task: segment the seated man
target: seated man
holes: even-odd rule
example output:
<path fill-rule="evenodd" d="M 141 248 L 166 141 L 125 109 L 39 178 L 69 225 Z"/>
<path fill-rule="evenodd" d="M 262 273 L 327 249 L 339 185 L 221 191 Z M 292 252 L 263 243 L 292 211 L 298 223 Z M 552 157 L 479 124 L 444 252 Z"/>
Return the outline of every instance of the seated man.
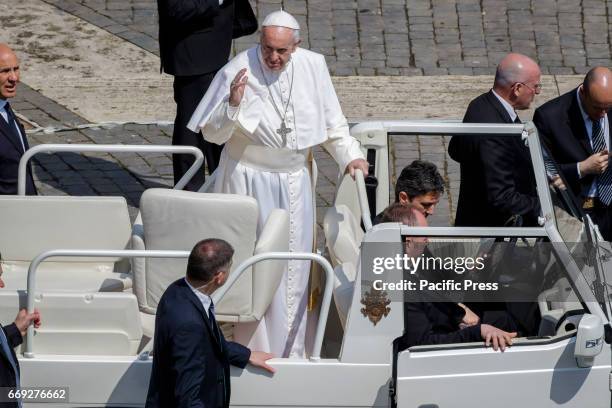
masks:
<path fill-rule="evenodd" d="M 19 375 L 20 377 L 19 364 L 14 349 L 21 344 L 30 324 L 34 324 L 37 329 L 40 325 L 40 315 L 37 309 L 32 313 L 27 313 L 27 309 L 21 309 L 17 315 L 13 323 L 3 327 L 0 323 L 0 385 L 2 389 L 0 396 L 6 402 L 0 406 L 5 407 L 20 407 L 22 402 L 15 399 L 8 399 L 8 392 L 12 390 L 15 391 L 19 388 Z M 5 286 L 1 277 L 2 273 L 2 268 L 0 264 L 0 289 Z"/>
<path fill-rule="evenodd" d="M 268 353 L 253 351 L 237 343 L 226 341 L 217 324 L 214 313 L 214 307 L 210 295 L 226 282 L 234 251 L 228 242 L 218 239 L 207 239 L 197 243 L 192 250 L 188 260 L 186 276 L 171 284 L 164 293 L 157 308 L 154 340 L 153 365 L 146 405 L 148 407 L 228 407 L 230 400 L 230 381 L 229 364 L 244 368 L 248 362 L 255 366 L 274 372 L 265 362 L 273 356 Z"/>
<path fill-rule="evenodd" d="M 404 301 L 404 335 L 395 340 L 399 351 L 418 345 L 441 344 L 468 342 L 485 341 L 486 346 L 492 345 L 494 350 L 503 350 L 512 344 L 512 338 L 517 336 L 511 316 L 502 311 L 484 312 L 482 316 L 478 316 L 467 307 L 460 303 L 445 301 Z M 427 227 L 427 221 L 423 213 L 412 207 L 394 203 L 383 212 L 382 222 L 401 222 L 406 225 L 412 226 Z M 405 246 L 405 253 L 411 257 L 418 257 L 424 252 L 427 239 L 423 237 L 406 237 Z M 502 327 L 510 331 L 505 331 L 497 327 Z"/>
<path fill-rule="evenodd" d="M 419 211 L 426 217 L 433 214 L 442 194 L 444 193 L 444 181 L 434 164 L 426 161 L 416 160 L 404 168 L 397 179 L 395 187 L 395 202 L 404 205 L 410 205 Z M 382 218 L 383 213 L 379 213 L 373 220 L 374 225 L 380 223 Z"/>

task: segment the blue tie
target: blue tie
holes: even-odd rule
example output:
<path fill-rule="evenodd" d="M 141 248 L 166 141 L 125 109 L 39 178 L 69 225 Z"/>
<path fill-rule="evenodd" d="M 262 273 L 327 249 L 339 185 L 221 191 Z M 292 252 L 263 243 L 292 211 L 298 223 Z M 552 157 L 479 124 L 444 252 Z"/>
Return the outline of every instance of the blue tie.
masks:
<path fill-rule="evenodd" d="M 211 303 L 209 307 L 209 311 L 208 316 L 215 336 L 217 340 L 222 351 L 223 351 L 223 344 L 221 340 L 221 334 L 215 317 L 214 308 L 214 304 L 211 297 Z M 225 374 L 223 377 L 224 398 L 224 402 L 228 400 L 227 395 L 227 389 L 225 383 Z"/>
<path fill-rule="evenodd" d="M 14 360 L 10 345 L 9 346 L 8 340 L 4 331 L 0 325 L 0 345 L 3 351 L 11 365 L 15 374 L 16 384 L 16 390 L 20 389 L 19 370 L 18 372 L 16 361 Z M 20 399 L 18 403 L 19 408 L 23 405 Z"/>
<path fill-rule="evenodd" d="M 612 170 L 609 166 L 605 172 L 597 176 L 597 192 L 600 201 L 608 207 L 612 201 Z M 605 142 L 605 134 L 604 129 L 601 125 L 601 120 L 592 120 L 592 129 L 593 151 L 596 153 L 607 149 Z"/>
<path fill-rule="evenodd" d="M 217 323 L 215 316 L 214 309 L 214 304 L 211 298 L 211 303 L 209 307 L 209 311 L 208 315 L 213 331 L 215 337 L 221 347 L 222 347 L 221 337 L 220 330 Z"/>

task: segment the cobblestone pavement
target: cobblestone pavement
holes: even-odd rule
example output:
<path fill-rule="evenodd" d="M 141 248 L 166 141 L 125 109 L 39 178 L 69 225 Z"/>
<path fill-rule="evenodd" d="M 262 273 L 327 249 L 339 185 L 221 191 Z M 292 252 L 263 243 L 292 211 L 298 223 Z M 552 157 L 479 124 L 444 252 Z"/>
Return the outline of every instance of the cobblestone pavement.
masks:
<path fill-rule="evenodd" d="M 332 0 L 260 0 L 253 2 L 259 15 L 264 15 L 282 5 L 301 20 L 305 45 L 326 55 L 334 75 L 406 75 L 475 74 L 490 73 L 500 56 L 511 49 L 537 57 L 546 73 L 582 73 L 586 65 L 601 64 L 610 65 L 609 20 L 608 13 L 612 12 L 612 1 L 590 1 L 544 0 L 531 1 L 467 0 Z M 172 166 L 168 155 L 104 154 L 82 154 L 39 155 L 34 166 L 40 194 L 103 195 L 124 195 L 128 201 L 132 218 L 136 216 L 140 195 L 148 187 L 170 187 L 172 183 Z M 158 53 L 156 2 L 151 0 L 43 0 L 153 53 Z M 459 168 L 446 154 L 448 137 L 407 137 L 393 136 L 390 140 L 390 168 L 393 182 L 403 167 L 418 158 L 431 161 L 437 165 L 446 182 L 446 193 L 430 223 L 435 226 L 451 224 L 458 195 Z M 127 124 L 119 126 L 66 131 L 48 134 L 39 132 L 29 136 L 32 145 L 44 143 L 87 143 L 170 144 L 171 126 Z M 18 114 L 41 126 L 72 126 L 85 124 L 86 120 L 23 84 L 13 105 Z M 318 148 L 315 153 L 320 171 L 317 189 L 318 220 L 320 224 L 326 208 L 332 203 L 338 168 L 326 152 Z M 254 36 L 236 41 L 235 50 L 246 48 L 256 40 Z"/>
<path fill-rule="evenodd" d="M 171 188 L 173 184 L 172 166 L 170 155 L 161 154 L 93 153 L 57 153 L 36 155 L 34 161 L 34 177 L 40 195 L 118 195 L 126 198 L 132 220 L 136 218 L 141 194 L 147 188 Z M 29 134 L 28 139 L 31 146 L 49 143 L 150 144 L 171 145 L 172 126 L 127 124 L 115 126 L 63 131 L 52 133 L 37 132 Z M 18 95 L 11 103 L 18 115 L 23 116 L 41 126 L 48 127 L 75 127 L 86 123 L 83 119 L 32 89 L 20 83 Z M 317 190 L 318 221 L 321 222 L 326 208 L 330 206 L 333 200 L 338 171 L 337 166 L 328 153 L 317 147 L 315 154 L 319 171 Z M 319 244 L 325 242 L 319 238 Z"/>
<path fill-rule="evenodd" d="M 172 166 L 169 154 L 90 153 L 58 153 L 37 155 L 34 160 L 34 176 L 40 195 L 118 195 L 126 198 L 132 220 L 137 216 L 140 197 L 145 189 L 154 187 L 169 188 L 173 186 Z M 435 162 L 447 182 L 447 196 L 440 203 L 437 212 L 430 219 L 431 225 L 448 225 L 452 220 L 452 202 L 456 201 L 458 184 L 458 170 L 454 162 L 448 158 L 443 137 L 431 137 L 425 138 L 393 136 L 391 140 L 390 169 L 394 178 L 405 165 L 418 158 Z M 30 133 L 28 137 L 31 146 L 49 143 L 142 144 L 153 144 L 170 145 L 173 126 L 127 124 L 121 125 L 46 133 L 42 132 Z M 25 85 L 21 83 L 18 95 L 11 103 L 18 115 L 23 116 L 41 126 L 62 127 L 75 127 L 86 123 L 83 119 Z M 321 223 L 326 210 L 333 202 L 338 174 L 338 167 L 328 153 L 318 147 L 315 151 L 319 175 L 316 193 L 317 213 L 319 228 L 319 248 L 323 243 Z"/>
<path fill-rule="evenodd" d="M 544 73 L 557 74 L 580 74 L 593 65 L 612 65 L 610 43 L 612 28 L 612 0 L 254 0 L 250 0 L 260 17 L 282 6 L 300 20 L 304 45 L 325 55 L 333 75 L 467 75 L 490 74 L 502 56 L 509 51 L 520 52 L 533 57 L 540 63 Z M 158 53 L 156 0 L 43 0 L 154 53 Z M 255 42 L 255 36 L 238 39 L 235 50 L 242 50 Z"/>

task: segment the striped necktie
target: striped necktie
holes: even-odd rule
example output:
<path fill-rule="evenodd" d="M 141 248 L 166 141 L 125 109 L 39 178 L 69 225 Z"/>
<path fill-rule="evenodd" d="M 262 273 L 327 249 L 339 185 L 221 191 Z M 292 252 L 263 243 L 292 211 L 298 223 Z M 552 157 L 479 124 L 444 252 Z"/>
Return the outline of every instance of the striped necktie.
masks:
<path fill-rule="evenodd" d="M 608 167 L 605 172 L 597 176 L 597 192 L 600 201 L 608 207 L 612 201 L 612 168 Z M 593 152 L 599 152 L 607 149 L 605 142 L 605 132 L 600 120 L 594 120 L 592 123 L 592 128 Z"/>

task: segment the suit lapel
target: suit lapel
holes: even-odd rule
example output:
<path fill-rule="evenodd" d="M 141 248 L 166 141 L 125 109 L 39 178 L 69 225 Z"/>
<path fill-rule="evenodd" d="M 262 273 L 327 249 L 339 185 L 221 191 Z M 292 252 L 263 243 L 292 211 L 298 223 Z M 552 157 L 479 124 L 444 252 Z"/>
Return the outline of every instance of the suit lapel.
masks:
<path fill-rule="evenodd" d="M 487 94 L 487 98 L 490 104 L 494 107 L 498 114 L 500 118 L 502 123 L 514 123 L 511 118 L 509 114 L 498 98 L 494 95 L 491 89 Z"/>
<path fill-rule="evenodd" d="M 214 334 L 214 330 L 202 303 L 183 279 L 182 285 L 186 296 L 194 305 L 203 318 L 204 322 L 209 334 L 218 350 L 221 353 L 222 350 L 221 345 Z"/>
<path fill-rule="evenodd" d="M 568 125 L 571 129 L 573 134 L 577 139 L 579 143 L 589 157 L 593 152 L 588 136 L 585 125 L 584 119 L 578 103 L 578 96 L 576 91 L 574 91 L 574 95 L 568 111 L 567 120 Z"/>
<path fill-rule="evenodd" d="M 10 141 L 20 154 L 24 154 L 23 148 L 19 139 L 18 140 L 19 135 L 17 135 L 16 130 L 11 128 L 7 122 L 0 116 L 0 133 Z"/>
<path fill-rule="evenodd" d="M 18 126 L 22 136 L 22 137 L 26 152 L 29 148 L 29 144 L 26 135 L 25 129 L 22 124 L 18 121 L 17 122 L 17 126 Z"/>

